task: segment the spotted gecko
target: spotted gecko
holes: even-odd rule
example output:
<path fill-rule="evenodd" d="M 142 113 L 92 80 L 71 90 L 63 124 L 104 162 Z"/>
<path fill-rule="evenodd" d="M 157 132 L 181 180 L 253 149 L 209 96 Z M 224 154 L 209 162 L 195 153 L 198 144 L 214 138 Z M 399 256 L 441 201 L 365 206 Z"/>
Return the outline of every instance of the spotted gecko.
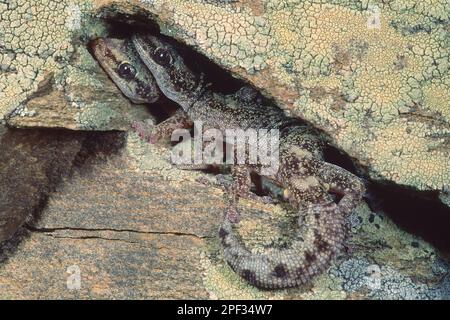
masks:
<path fill-rule="evenodd" d="M 364 185 L 358 177 L 340 167 L 325 161 L 323 157 L 324 143 L 313 127 L 285 114 L 280 108 L 264 99 L 253 89 L 246 86 L 233 94 L 225 95 L 210 89 L 202 74 L 191 71 L 174 42 L 163 37 L 137 33 L 130 39 L 96 39 L 92 45 L 94 55 L 111 78 L 127 97 L 136 102 L 155 102 L 155 97 L 162 94 L 182 107 L 174 116 L 156 126 L 150 135 L 152 141 L 176 128 L 187 127 L 200 120 L 205 128 L 215 128 L 224 132 L 228 129 L 275 129 L 279 131 L 279 170 L 267 178 L 284 189 L 284 195 L 299 213 L 297 234 L 288 248 L 272 248 L 264 253 L 253 253 L 241 242 L 234 229 L 234 224 L 240 219 L 236 201 L 241 197 L 259 198 L 250 191 L 251 182 L 250 173 L 261 173 L 261 166 L 253 164 L 232 165 L 233 181 L 229 194 L 230 203 L 218 232 L 225 259 L 234 271 L 251 284 L 261 288 L 274 289 L 292 287 L 307 283 L 315 276 L 320 274 L 329 267 L 334 258 L 343 248 L 348 235 L 347 217 L 359 203 L 365 191 Z"/>

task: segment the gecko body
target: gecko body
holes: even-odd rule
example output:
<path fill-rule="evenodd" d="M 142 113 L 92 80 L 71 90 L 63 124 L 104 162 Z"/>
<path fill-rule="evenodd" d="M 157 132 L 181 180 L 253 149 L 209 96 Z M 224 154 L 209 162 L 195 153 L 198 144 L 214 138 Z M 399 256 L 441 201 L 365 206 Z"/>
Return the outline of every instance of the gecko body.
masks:
<path fill-rule="evenodd" d="M 299 213 L 297 234 L 287 248 L 272 248 L 261 254 L 256 254 L 247 249 L 235 232 L 233 226 L 239 219 L 236 201 L 231 201 L 219 230 L 219 235 L 225 259 L 234 271 L 254 286 L 271 289 L 291 287 L 307 283 L 315 276 L 327 269 L 333 259 L 343 248 L 348 232 L 346 217 L 359 203 L 364 192 L 364 187 L 360 179 L 344 169 L 323 160 L 323 143 L 314 128 L 294 118 L 287 117 L 280 108 L 263 98 L 252 88 L 244 87 L 232 95 L 225 95 L 209 89 L 202 76 L 191 71 L 178 51 L 175 45 L 161 37 L 137 34 L 131 39 L 140 60 L 134 59 L 138 64 L 137 69 L 145 68 L 150 71 L 159 89 L 164 95 L 178 104 L 182 110 L 177 116 L 185 116 L 194 122 L 201 121 L 205 129 L 212 128 L 224 131 L 231 129 L 279 129 L 279 170 L 267 178 L 283 188 L 290 203 Z M 230 189 L 231 199 L 253 195 L 249 189 L 251 184 L 250 173 L 255 172 L 261 174 L 259 165 L 251 164 L 233 165 L 233 184 Z"/>

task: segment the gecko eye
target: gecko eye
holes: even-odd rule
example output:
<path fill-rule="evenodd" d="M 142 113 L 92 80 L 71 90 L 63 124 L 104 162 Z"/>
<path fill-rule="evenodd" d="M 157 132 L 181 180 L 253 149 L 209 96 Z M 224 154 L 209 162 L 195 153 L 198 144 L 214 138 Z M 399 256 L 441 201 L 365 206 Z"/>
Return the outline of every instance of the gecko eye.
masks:
<path fill-rule="evenodd" d="M 154 58 L 155 62 L 163 66 L 166 66 L 172 63 L 172 57 L 168 51 L 166 49 L 162 48 L 157 48 L 154 52 Z"/>
<path fill-rule="evenodd" d="M 134 66 L 127 62 L 123 62 L 119 65 L 118 69 L 118 73 L 120 77 L 126 79 L 130 80 L 135 78 L 137 72 Z"/>

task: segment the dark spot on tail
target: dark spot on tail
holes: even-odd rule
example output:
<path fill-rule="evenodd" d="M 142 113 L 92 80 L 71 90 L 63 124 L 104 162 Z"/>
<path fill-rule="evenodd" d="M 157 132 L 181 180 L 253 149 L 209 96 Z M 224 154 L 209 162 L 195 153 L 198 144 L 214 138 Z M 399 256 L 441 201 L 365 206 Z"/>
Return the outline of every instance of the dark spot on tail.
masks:
<path fill-rule="evenodd" d="M 315 260 L 316 262 L 317 256 L 312 253 L 308 252 L 305 253 L 305 258 L 308 263 L 310 264 L 314 262 Z"/>
<path fill-rule="evenodd" d="M 322 237 L 319 233 L 315 233 L 315 236 L 314 245 L 317 249 L 320 252 L 324 252 L 329 249 L 330 245 L 328 242 L 324 241 Z"/>
<path fill-rule="evenodd" d="M 257 283 L 257 278 L 255 273 L 249 270 L 243 270 L 242 273 L 242 277 L 248 282 L 253 285 L 256 285 Z"/>
<path fill-rule="evenodd" d="M 229 234 L 229 232 L 225 230 L 225 229 L 221 227 L 219 230 L 219 236 L 221 240 L 222 245 L 225 247 L 229 247 L 230 245 L 226 243 L 226 238 Z"/>
<path fill-rule="evenodd" d="M 279 264 L 274 268 L 273 275 L 279 278 L 283 278 L 287 277 L 287 269 L 285 265 L 283 264 Z"/>
<path fill-rule="evenodd" d="M 221 227 L 219 230 L 219 235 L 221 239 L 223 239 L 229 235 L 229 232 L 225 230 L 225 229 Z"/>

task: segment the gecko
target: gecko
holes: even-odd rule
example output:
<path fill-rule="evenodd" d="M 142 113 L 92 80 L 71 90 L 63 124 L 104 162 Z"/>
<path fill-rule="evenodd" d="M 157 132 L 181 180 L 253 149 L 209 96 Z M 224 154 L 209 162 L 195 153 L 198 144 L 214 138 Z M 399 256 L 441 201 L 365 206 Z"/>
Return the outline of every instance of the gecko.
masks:
<path fill-rule="evenodd" d="M 138 56 L 133 59 L 136 69 L 145 69 L 150 71 L 161 93 L 179 105 L 181 110 L 176 117 L 187 117 L 190 121 L 176 121 L 171 123 L 173 128 L 201 121 L 205 128 L 214 128 L 223 131 L 230 129 L 275 129 L 279 131 L 279 170 L 266 178 L 283 188 L 285 197 L 293 208 L 298 211 L 298 226 L 294 240 L 285 248 L 271 248 L 263 253 L 252 253 L 239 238 L 234 229 L 234 225 L 239 221 L 240 214 L 237 207 L 239 197 L 259 198 L 251 192 L 251 173 L 261 174 L 261 165 L 254 164 L 232 165 L 233 182 L 230 189 L 229 202 L 218 232 L 224 258 L 233 270 L 251 285 L 266 289 L 278 289 L 298 286 L 307 283 L 327 269 L 337 254 L 342 251 L 349 234 L 347 222 L 347 217 L 360 202 L 365 191 L 364 183 L 358 177 L 343 168 L 324 161 L 323 152 L 325 145 L 315 128 L 295 118 L 288 117 L 281 108 L 263 98 L 254 88 L 245 86 L 233 94 L 223 94 L 210 89 L 202 73 L 193 72 L 173 42 L 160 36 L 137 34 L 132 36 L 131 42 Z M 156 133 L 161 129 L 167 132 L 167 126 L 163 123 L 156 126 Z M 123 85 L 116 83 L 122 91 Z"/>
<path fill-rule="evenodd" d="M 90 42 L 90 47 L 94 56 L 106 73 L 127 98 L 136 104 L 152 104 L 159 100 L 162 94 L 152 74 L 143 63 L 136 52 L 131 40 L 115 38 L 98 38 Z M 140 138 L 149 142 L 154 143 L 171 134 L 173 127 L 189 127 L 193 124 L 181 109 L 165 121 L 158 124 L 158 130 L 154 132 L 151 131 L 152 125 L 144 122 L 134 121 L 132 124 L 133 129 L 139 134 Z"/>
<path fill-rule="evenodd" d="M 161 95 L 161 93 L 150 71 L 145 68 L 139 68 L 141 64 L 140 60 L 136 53 L 133 45 L 130 40 L 114 38 L 99 38 L 92 41 L 90 46 L 94 55 L 101 66 L 110 77 L 120 88 L 123 94 L 134 103 L 139 104 L 147 103 L 150 104 L 156 102 Z"/>

